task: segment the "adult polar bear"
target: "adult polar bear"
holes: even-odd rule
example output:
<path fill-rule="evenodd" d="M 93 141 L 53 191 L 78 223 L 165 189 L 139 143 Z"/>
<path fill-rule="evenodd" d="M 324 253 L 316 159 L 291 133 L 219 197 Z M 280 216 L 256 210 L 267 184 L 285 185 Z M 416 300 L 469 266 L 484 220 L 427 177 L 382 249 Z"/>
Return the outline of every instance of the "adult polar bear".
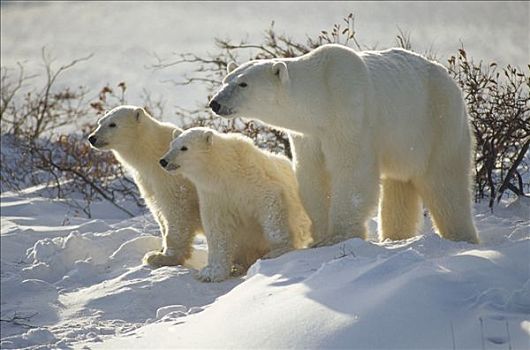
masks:
<path fill-rule="evenodd" d="M 421 199 L 427 205 L 438 232 L 445 238 L 458 241 L 479 242 L 472 218 L 470 186 L 471 156 L 473 141 L 461 92 L 444 67 L 409 51 L 398 49 L 358 53 L 346 47 L 332 44 L 322 46 L 307 54 L 296 58 L 251 61 L 237 68 L 231 64 L 222 86 L 210 102 L 211 110 L 224 117 L 244 117 L 258 119 L 268 124 L 293 131 L 295 165 L 304 204 L 313 222 L 315 240 L 323 244 L 331 244 L 353 236 L 365 238 L 367 221 L 378 206 L 380 183 L 382 183 L 380 239 L 406 239 L 416 234 L 421 213 Z"/>

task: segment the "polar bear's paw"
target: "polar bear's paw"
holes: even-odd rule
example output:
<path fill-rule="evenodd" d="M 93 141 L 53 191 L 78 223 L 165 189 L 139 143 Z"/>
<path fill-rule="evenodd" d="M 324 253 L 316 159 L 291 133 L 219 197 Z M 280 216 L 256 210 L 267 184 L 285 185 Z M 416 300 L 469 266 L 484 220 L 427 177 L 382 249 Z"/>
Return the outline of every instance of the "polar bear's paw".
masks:
<path fill-rule="evenodd" d="M 220 265 L 208 265 L 200 271 L 198 275 L 198 279 L 203 282 L 218 282 L 222 281 L 226 279 L 230 276 L 230 269 L 224 267 Z"/>
<path fill-rule="evenodd" d="M 245 274 L 248 268 L 247 266 L 247 268 L 244 266 L 240 264 L 235 263 L 231 268 L 230 275 L 232 277 L 237 277 L 242 275 Z"/>
<path fill-rule="evenodd" d="M 177 255 L 166 255 L 159 251 L 152 251 L 147 253 L 146 253 L 143 259 L 143 263 L 151 266 L 156 268 L 164 266 L 172 266 L 181 265 L 184 263 L 184 259 L 183 259 Z"/>

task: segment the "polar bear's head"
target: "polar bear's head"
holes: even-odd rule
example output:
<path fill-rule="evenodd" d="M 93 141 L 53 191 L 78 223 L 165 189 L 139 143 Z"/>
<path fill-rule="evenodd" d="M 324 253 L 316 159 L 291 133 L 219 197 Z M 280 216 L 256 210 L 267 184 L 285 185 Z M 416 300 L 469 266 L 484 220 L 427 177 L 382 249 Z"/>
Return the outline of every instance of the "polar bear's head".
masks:
<path fill-rule="evenodd" d="M 146 111 L 140 107 L 126 105 L 114 108 L 107 113 L 99 120 L 96 130 L 89 135 L 88 140 L 93 148 L 104 150 L 117 150 L 124 149 L 129 146 L 132 142 L 136 142 L 139 127 L 143 119 L 147 117 Z"/>
<path fill-rule="evenodd" d="M 192 175 L 198 172 L 203 172 L 203 166 L 209 162 L 209 153 L 217 133 L 211 129 L 200 127 L 196 127 L 183 131 L 179 129 L 175 129 L 173 133 L 173 138 L 168 151 L 159 161 L 160 165 L 167 171 L 173 174 L 180 173 L 187 175 Z"/>
<path fill-rule="evenodd" d="M 258 60 L 249 62 L 237 68 L 232 64 L 228 64 L 228 74 L 224 79 L 221 87 L 211 100 L 209 106 L 216 114 L 226 118 L 243 117 L 259 119 L 271 124 L 282 125 L 282 114 L 286 112 L 286 104 L 290 79 L 289 80 L 288 60 L 276 60 Z"/>

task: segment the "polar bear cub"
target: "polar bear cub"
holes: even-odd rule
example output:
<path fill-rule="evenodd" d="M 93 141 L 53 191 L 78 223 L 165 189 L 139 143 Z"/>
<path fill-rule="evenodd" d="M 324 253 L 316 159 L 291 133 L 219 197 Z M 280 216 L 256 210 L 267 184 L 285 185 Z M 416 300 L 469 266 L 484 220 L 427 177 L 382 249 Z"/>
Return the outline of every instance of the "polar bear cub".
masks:
<path fill-rule="evenodd" d="M 163 240 L 162 250 L 149 252 L 144 257 L 144 263 L 154 266 L 180 265 L 191 256 L 192 242 L 196 233 L 202 231 L 197 194 L 193 184 L 182 176 L 172 176 L 160 168 L 158 162 L 172 139 L 172 134 L 176 128 L 173 124 L 159 122 L 148 114 L 143 108 L 132 106 L 120 106 L 108 112 L 104 117 L 99 120 L 97 129 L 89 136 L 88 140 L 94 148 L 102 150 L 111 150 L 118 159 L 132 175 L 139 190 L 147 205 L 160 227 Z"/>
<path fill-rule="evenodd" d="M 240 134 L 223 134 L 207 128 L 198 127 L 189 129 L 181 133 L 177 131 L 168 151 L 160 161 L 161 166 L 167 171 L 173 174 L 182 174 L 193 182 L 198 191 L 201 215 L 209 250 L 208 265 L 200 271 L 199 278 L 204 281 L 220 281 L 227 278 L 234 267 L 247 268 L 261 256 L 274 257 L 294 248 L 305 248 L 312 240 L 310 235 L 311 223 L 300 200 L 297 181 L 290 162 L 285 157 L 262 150 L 255 146 L 251 139 Z"/>

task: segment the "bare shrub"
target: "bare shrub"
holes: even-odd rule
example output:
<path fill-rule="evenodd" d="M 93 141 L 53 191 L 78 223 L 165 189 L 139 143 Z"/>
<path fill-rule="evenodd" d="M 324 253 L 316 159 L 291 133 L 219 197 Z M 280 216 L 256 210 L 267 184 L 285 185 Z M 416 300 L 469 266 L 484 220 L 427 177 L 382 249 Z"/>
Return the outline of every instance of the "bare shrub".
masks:
<path fill-rule="evenodd" d="M 449 71 L 462 89 L 465 97 L 469 116 L 472 122 L 476 137 L 475 170 L 475 195 L 477 201 L 487 197 L 491 208 L 496 200 L 499 201 L 507 189 L 520 197 L 530 191 L 528 180 L 529 167 L 527 154 L 530 143 L 530 65 L 526 73 L 521 70 L 510 65 L 499 69 L 496 63 L 486 64 L 468 59 L 466 51 L 462 47 L 457 55 L 449 58 L 448 63 Z"/>
<path fill-rule="evenodd" d="M 530 139 L 529 100 L 530 73 L 522 71 L 509 65 L 498 70 L 496 64 L 486 65 L 481 62 L 475 64 L 467 58 L 465 51 L 461 49 L 457 55 L 449 58 L 447 69 L 463 90 L 477 141 L 475 160 L 475 197 L 477 201 L 488 197 L 490 207 L 508 190 L 521 197 L 530 191 L 528 179 L 529 166 L 525 157 L 528 151 Z M 341 44 L 359 50 L 367 47 L 356 40 L 353 14 L 349 14 L 341 24 L 335 24 L 331 30 L 318 33 L 315 38 L 308 37 L 304 42 L 298 42 L 283 34 L 278 34 L 274 28 L 274 23 L 266 30 L 262 41 L 257 43 L 242 41 L 236 43 L 231 40 L 215 39 L 216 52 L 205 57 L 190 53 L 180 54 L 176 60 L 164 60 L 159 58 L 153 69 L 163 69 L 176 65 L 191 64 L 193 72 L 182 80 L 172 82 L 178 85 L 186 85 L 196 83 L 205 84 L 210 92 L 209 100 L 225 75 L 228 63 L 240 61 L 241 56 L 247 59 L 266 59 L 280 57 L 296 57 L 324 44 L 333 43 Z M 177 111 L 177 115 L 181 117 L 185 126 L 204 125 L 213 127 L 223 131 L 239 131 L 255 139 L 259 146 L 285 152 L 290 157 L 290 148 L 288 139 L 284 133 L 258 123 L 242 120 L 226 120 L 216 117 L 210 112 L 205 103 L 194 111 Z M 396 38 L 396 45 L 409 50 L 413 50 L 411 34 L 399 28 Z M 432 48 L 423 54 L 430 59 L 438 60 Z"/>
<path fill-rule="evenodd" d="M 79 63 L 90 58 L 90 56 L 74 60 L 54 71 L 52 61 L 43 48 L 43 60 L 45 64 L 46 79 L 42 86 L 25 91 L 25 86 L 32 77 L 25 76 L 23 65 L 18 65 L 18 73 L 14 77 L 12 72 L 2 66 L 0 122 L 2 129 L 2 142 L 0 182 L 2 191 L 11 190 L 18 191 L 31 186 L 44 186 L 42 193 L 46 196 L 67 199 L 67 203 L 86 216 L 91 217 L 91 204 L 97 200 L 107 200 L 120 210 L 128 215 L 133 216 L 132 212 L 118 203 L 127 200 L 132 201 L 140 207 L 143 205 L 135 185 L 124 173 L 123 169 L 110 152 L 92 152 L 86 140 L 89 131 L 93 128 L 93 124 L 78 125 L 81 130 L 72 134 L 60 133 L 59 128 L 75 121 L 90 120 L 96 122 L 92 110 L 99 111 L 95 106 L 90 106 L 86 98 L 86 92 L 83 88 L 73 91 L 69 88 L 57 89 L 56 84 L 62 73 Z M 105 86 L 100 94 L 104 104 L 108 103 L 109 88 Z M 121 94 L 118 103 L 125 103 L 125 83 L 120 83 Z"/>
<path fill-rule="evenodd" d="M 242 56 L 252 59 L 264 59 L 284 57 L 296 57 L 304 54 L 324 44 L 332 43 L 361 48 L 355 37 L 354 18 L 352 13 L 343 19 L 343 24 L 336 24 L 329 30 L 320 31 L 315 38 L 308 37 L 305 43 L 297 42 L 285 34 L 277 34 L 273 21 L 270 27 L 265 31 L 263 41 L 256 44 L 243 41 L 235 43 L 231 40 L 215 39 L 216 52 L 205 57 L 190 53 L 184 53 L 172 60 L 165 60 L 157 57 L 158 62 L 151 66 L 154 70 L 167 68 L 176 65 L 191 64 L 193 73 L 184 77 L 184 81 L 172 81 L 177 85 L 186 85 L 198 83 L 206 85 L 209 93 L 208 100 L 219 86 L 226 73 L 227 63 L 241 61 Z M 250 121 L 238 118 L 231 120 L 219 118 L 212 114 L 205 103 L 195 110 L 177 110 L 177 115 L 182 121 L 183 127 L 202 126 L 208 126 L 224 132 L 240 132 L 254 139 L 257 145 L 283 154 L 292 159 L 291 150 L 288 137 L 283 131 L 266 126 L 256 121 Z"/>
<path fill-rule="evenodd" d="M 98 117 L 117 105 L 126 104 L 127 83 L 121 82 L 114 86 L 103 86 L 95 101 L 87 101 L 85 89 L 57 88 L 57 82 L 65 71 L 86 60 L 90 59 L 91 55 L 74 60 L 55 69 L 50 55 L 43 48 L 42 57 L 45 67 L 45 83 L 29 88 L 35 77 L 26 75 L 22 64 L 16 70 L 1 67 L 0 120 L 2 139 L 0 190 L 19 190 L 32 186 L 44 184 L 47 195 L 62 198 L 78 197 L 70 202 L 81 214 L 91 217 L 91 204 L 97 200 L 107 200 L 130 216 L 134 213 L 121 205 L 122 201 L 130 201 L 143 206 L 136 187 L 110 152 L 93 152 L 85 140 Z M 476 155 L 475 194 L 476 201 L 488 198 L 490 207 L 508 191 L 521 197 L 530 191 L 528 153 L 530 140 L 529 99 L 530 73 L 510 66 L 499 68 L 493 63 L 488 65 L 468 59 L 466 51 L 462 49 L 448 60 L 448 70 L 463 90 L 477 139 Z M 173 60 L 158 59 L 151 69 L 163 69 L 176 65 L 190 65 L 192 74 L 172 83 L 179 85 L 202 84 L 206 86 L 210 96 L 195 110 L 176 109 L 175 114 L 180 117 L 183 127 L 208 126 L 224 132 L 231 131 L 241 132 L 253 138 L 258 146 L 291 156 L 289 140 L 285 132 L 262 125 L 258 122 L 239 119 L 231 120 L 215 117 L 207 107 L 207 102 L 220 84 L 229 62 L 242 62 L 252 59 L 300 56 L 324 44 L 332 43 L 341 44 L 359 50 L 367 47 L 356 40 L 354 14 L 348 14 L 341 23 L 298 42 L 284 34 L 278 34 L 272 23 L 259 43 L 215 39 L 215 53 L 204 56 L 186 52 Z M 149 92 L 143 91 L 144 106 L 152 116 L 163 118 L 165 102 L 153 99 Z M 398 45 L 412 50 L 410 34 L 400 29 L 396 39 Z M 65 134 L 60 128 L 81 119 L 77 133 Z M 426 53 L 427 57 L 435 58 L 431 51 Z"/>
<path fill-rule="evenodd" d="M 50 55 L 42 48 L 42 58 L 45 68 L 45 81 L 40 88 L 34 88 L 26 92 L 24 88 L 28 81 L 37 76 L 26 76 L 23 65 L 19 64 L 17 77 L 13 78 L 9 69 L 2 67 L 1 76 L 0 121 L 3 133 L 9 133 L 33 140 L 48 132 L 70 123 L 77 118 L 86 116 L 88 111 L 85 99 L 86 93 L 85 88 L 72 89 L 68 88 L 56 89 L 56 81 L 63 73 L 81 62 L 88 60 L 92 55 L 76 59 L 55 69 Z"/>

